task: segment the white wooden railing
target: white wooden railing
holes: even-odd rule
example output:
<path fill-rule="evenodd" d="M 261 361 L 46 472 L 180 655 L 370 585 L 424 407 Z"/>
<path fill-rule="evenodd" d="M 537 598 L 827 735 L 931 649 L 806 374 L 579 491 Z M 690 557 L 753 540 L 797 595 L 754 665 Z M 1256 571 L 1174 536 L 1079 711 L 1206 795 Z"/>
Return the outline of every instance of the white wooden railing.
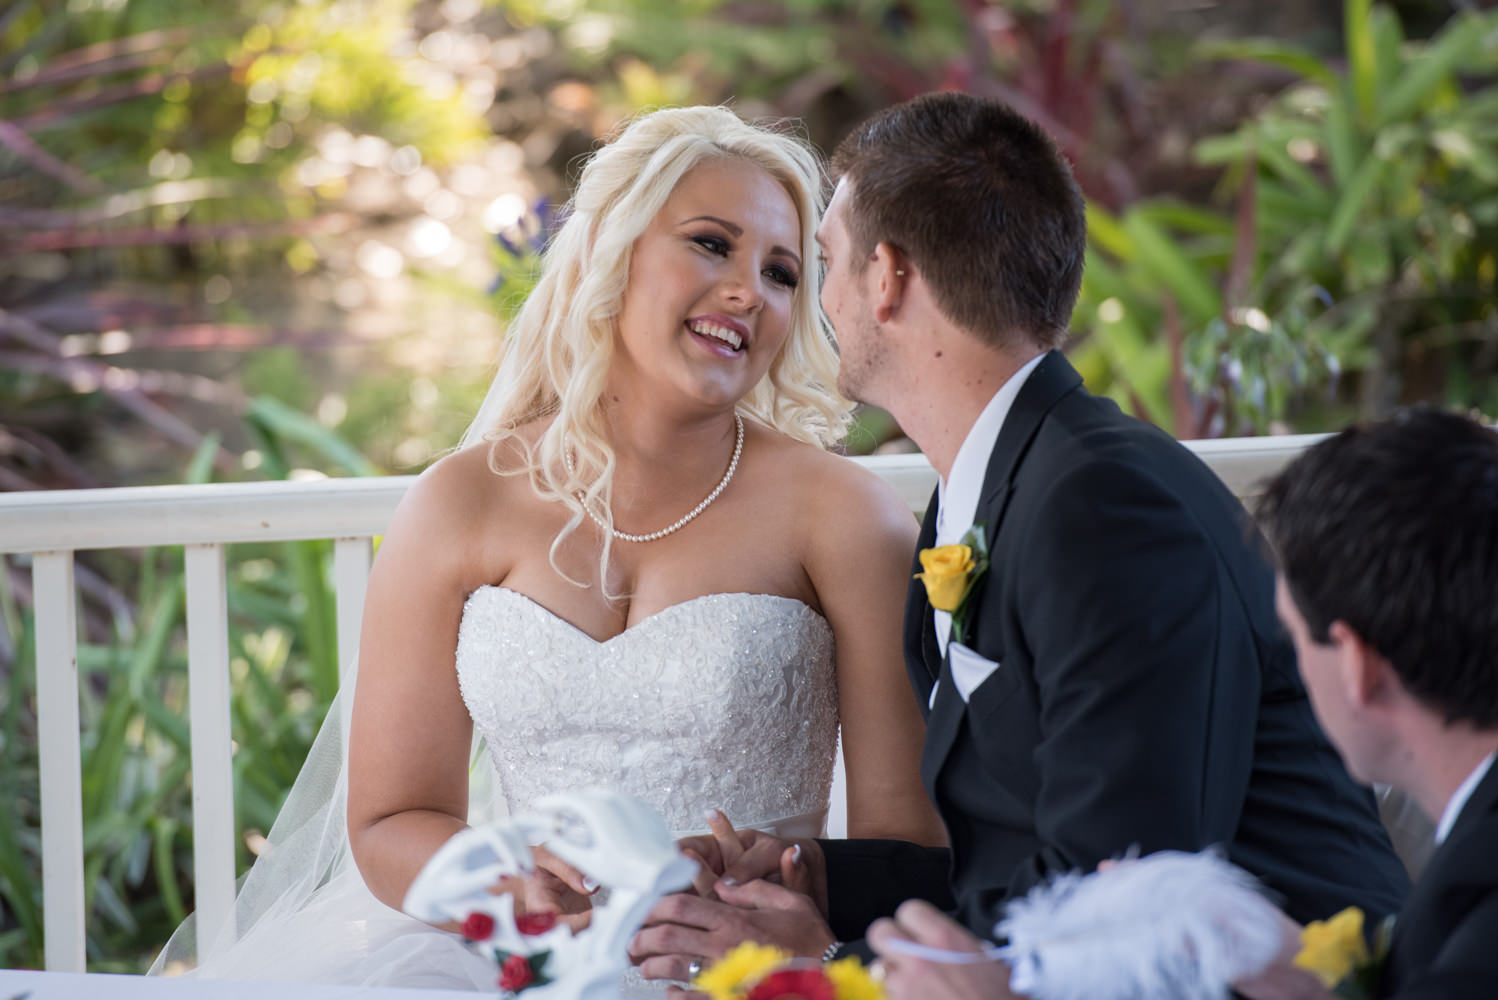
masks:
<path fill-rule="evenodd" d="M 210 939 L 233 918 L 235 840 L 231 755 L 225 549 L 226 544 L 334 538 L 338 660 L 343 673 L 356 646 L 374 536 L 383 533 L 411 477 L 299 481 L 0 494 L 0 552 L 30 555 L 35 609 L 43 880 L 43 922 L 46 968 L 57 971 L 84 971 L 85 910 L 74 552 L 82 550 L 177 545 L 185 546 L 195 884 L 199 940 Z M 1252 496 L 1260 482 L 1320 437 L 1318 435 L 1190 442 L 1239 497 Z M 935 473 L 922 455 L 895 455 L 856 459 L 887 479 L 917 514 L 923 510 L 934 486 Z"/>

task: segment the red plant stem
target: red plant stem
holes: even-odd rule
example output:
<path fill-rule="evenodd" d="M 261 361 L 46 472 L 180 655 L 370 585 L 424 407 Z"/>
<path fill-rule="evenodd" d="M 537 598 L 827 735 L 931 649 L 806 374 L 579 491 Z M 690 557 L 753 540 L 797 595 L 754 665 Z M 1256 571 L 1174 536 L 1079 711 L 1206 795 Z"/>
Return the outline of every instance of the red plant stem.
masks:
<path fill-rule="evenodd" d="M 124 229 L 71 229 L 26 235 L 4 248 L 16 253 L 91 248 L 200 243 L 235 238 L 251 239 L 344 232 L 354 228 L 359 221 L 352 213 L 330 213 L 308 219 L 274 223 L 260 223 L 184 226 L 167 229 L 138 228 Z"/>
<path fill-rule="evenodd" d="M 89 194 L 101 194 L 104 189 L 94 180 L 74 167 L 55 157 L 37 144 L 23 129 L 8 121 L 0 120 L 0 145 L 4 145 L 40 172 L 59 180 L 78 191 Z"/>
<path fill-rule="evenodd" d="M 29 77 L 0 82 L 0 95 L 49 85 L 69 83 L 116 73 L 147 69 L 170 62 L 173 52 L 158 50 L 132 54 L 122 53 L 111 55 L 103 59 L 64 66 L 50 66 Z"/>
<path fill-rule="evenodd" d="M 158 93 L 175 79 L 196 80 L 232 74 L 237 66 L 225 63 L 206 67 L 186 73 L 158 73 L 130 83 L 103 90 L 89 96 L 52 101 L 42 111 L 13 119 L 14 124 L 28 130 L 56 126 L 62 121 L 79 113 L 94 110 L 104 106 Z"/>

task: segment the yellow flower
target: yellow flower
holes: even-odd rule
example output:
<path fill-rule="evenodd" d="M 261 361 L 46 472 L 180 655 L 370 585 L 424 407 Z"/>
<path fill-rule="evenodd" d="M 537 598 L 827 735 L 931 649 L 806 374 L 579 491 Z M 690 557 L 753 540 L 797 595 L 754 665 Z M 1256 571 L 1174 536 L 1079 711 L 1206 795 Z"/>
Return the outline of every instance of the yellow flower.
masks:
<path fill-rule="evenodd" d="M 691 984 L 695 989 L 708 993 L 712 1000 L 735 1000 L 743 995 L 748 987 L 791 957 L 787 951 L 749 941 L 736 946 L 710 967 L 701 972 Z"/>
<path fill-rule="evenodd" d="M 825 966 L 824 971 L 833 984 L 837 1000 L 884 1000 L 884 991 L 879 982 L 874 979 L 867 968 L 855 956 L 832 962 Z"/>
<path fill-rule="evenodd" d="M 956 544 L 924 549 L 919 552 L 919 559 L 924 572 L 914 575 L 925 584 L 930 603 L 938 610 L 952 612 L 958 608 L 966 591 L 970 576 L 977 566 L 971 546 L 963 544 Z"/>
<path fill-rule="evenodd" d="M 1361 966 L 1369 963 L 1370 958 L 1363 935 L 1364 914 L 1357 907 L 1349 907 L 1325 921 L 1314 921 L 1303 928 L 1300 935 L 1301 949 L 1294 960 L 1294 965 L 1315 975 L 1327 989 L 1331 989 Z"/>

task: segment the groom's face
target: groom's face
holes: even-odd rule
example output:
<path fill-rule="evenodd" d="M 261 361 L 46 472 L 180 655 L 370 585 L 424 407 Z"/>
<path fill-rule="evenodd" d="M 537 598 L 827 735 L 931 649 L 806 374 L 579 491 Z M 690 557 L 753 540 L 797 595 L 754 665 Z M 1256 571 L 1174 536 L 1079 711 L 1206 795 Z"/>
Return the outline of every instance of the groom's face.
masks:
<path fill-rule="evenodd" d="M 873 313 L 873 297 L 868 285 L 870 274 L 866 255 L 855 252 L 847 222 L 853 196 L 850 182 L 845 178 L 839 182 L 816 234 L 825 270 L 821 291 L 822 306 L 835 331 L 840 357 L 838 389 L 845 396 L 862 402 L 885 405 L 881 401 L 880 377 L 889 367 L 889 345 Z"/>

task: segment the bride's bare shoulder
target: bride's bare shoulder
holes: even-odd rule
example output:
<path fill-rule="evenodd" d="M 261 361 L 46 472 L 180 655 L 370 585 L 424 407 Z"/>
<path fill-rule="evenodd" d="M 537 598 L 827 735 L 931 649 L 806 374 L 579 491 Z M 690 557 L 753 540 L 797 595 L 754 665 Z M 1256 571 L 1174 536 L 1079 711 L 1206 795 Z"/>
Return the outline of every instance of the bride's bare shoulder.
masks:
<path fill-rule="evenodd" d="M 440 514 L 447 523 L 466 521 L 481 514 L 483 508 L 496 502 L 498 493 L 503 493 L 506 480 L 515 478 L 498 474 L 505 466 L 494 464 L 493 457 L 496 448 L 489 442 L 480 442 L 444 456 L 430 466 L 416 478 L 401 503 L 401 513 L 409 512 L 425 520 Z"/>
<path fill-rule="evenodd" d="M 880 519 L 891 516 L 908 519 L 911 509 L 887 480 L 861 462 L 843 455 L 781 437 L 783 443 L 775 457 L 777 465 L 786 474 L 784 480 L 798 495 L 798 503 L 809 509 L 842 510 L 844 516 L 860 516 Z"/>
<path fill-rule="evenodd" d="M 503 561 L 504 538 L 513 536 L 513 532 L 499 532 L 498 527 L 520 525 L 535 502 L 524 467 L 523 451 L 513 442 L 481 442 L 445 455 L 417 476 L 398 506 L 382 547 L 398 546 L 430 566 L 442 565 L 465 578 L 483 566 L 485 574 L 496 560 Z"/>

